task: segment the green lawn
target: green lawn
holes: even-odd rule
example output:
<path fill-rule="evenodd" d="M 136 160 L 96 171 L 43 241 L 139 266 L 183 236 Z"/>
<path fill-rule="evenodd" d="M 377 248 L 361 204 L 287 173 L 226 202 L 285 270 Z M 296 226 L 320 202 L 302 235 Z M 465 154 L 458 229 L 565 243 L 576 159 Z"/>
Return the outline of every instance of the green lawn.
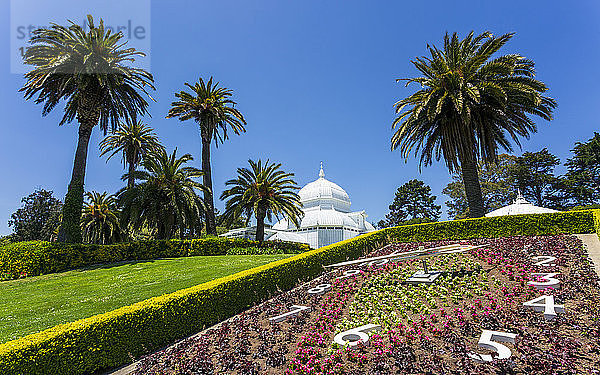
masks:
<path fill-rule="evenodd" d="M 0 342 L 4 342 L 63 323 L 72 321 L 108 311 L 156 296 L 172 292 L 290 256 L 291 255 L 262 255 L 232 256 L 204 256 L 122 263 L 83 269 L 16 280 L 0 282 Z"/>

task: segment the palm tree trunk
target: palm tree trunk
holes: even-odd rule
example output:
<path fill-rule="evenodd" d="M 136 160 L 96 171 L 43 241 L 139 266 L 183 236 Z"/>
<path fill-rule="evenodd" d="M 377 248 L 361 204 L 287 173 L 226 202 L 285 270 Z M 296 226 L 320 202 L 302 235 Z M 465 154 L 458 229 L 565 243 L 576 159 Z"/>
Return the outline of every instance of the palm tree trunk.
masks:
<path fill-rule="evenodd" d="M 469 209 L 469 217 L 474 218 L 483 217 L 485 213 L 480 183 L 478 175 L 477 163 L 474 161 L 472 156 L 471 156 L 461 158 L 461 165 L 464 187 Z"/>
<path fill-rule="evenodd" d="M 130 189 L 134 187 L 135 183 L 134 173 L 135 171 L 135 164 L 130 162 L 128 168 L 128 189 Z"/>
<path fill-rule="evenodd" d="M 81 225 L 80 225 L 83 202 L 84 184 L 88 147 L 93 127 L 97 121 L 91 127 L 89 123 L 81 123 L 79 129 L 79 134 L 71 181 L 69 185 L 62 211 L 62 221 L 58 237 L 58 241 L 72 243 L 82 243 Z"/>
<path fill-rule="evenodd" d="M 257 224 L 256 233 L 256 238 L 255 236 L 256 241 L 263 242 L 265 233 L 264 230 L 264 221 L 266 214 L 265 210 L 259 207 L 256 213 Z"/>
<path fill-rule="evenodd" d="M 202 161 L 203 181 L 203 185 L 208 188 L 204 193 L 204 201 L 207 209 L 206 216 L 206 231 L 208 235 L 217 235 L 215 218 L 213 196 L 210 155 L 210 150 L 212 134 L 206 136 L 202 130 Z"/>

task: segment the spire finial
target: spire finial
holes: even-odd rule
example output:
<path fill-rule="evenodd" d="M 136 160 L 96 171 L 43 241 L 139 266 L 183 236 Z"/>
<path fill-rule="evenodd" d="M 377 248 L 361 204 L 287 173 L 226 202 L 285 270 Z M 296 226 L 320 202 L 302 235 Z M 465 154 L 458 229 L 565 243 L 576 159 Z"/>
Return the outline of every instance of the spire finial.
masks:
<path fill-rule="evenodd" d="M 323 167 L 323 163 L 321 160 L 320 167 L 319 178 L 324 178 L 325 174 L 324 173 Z"/>
<path fill-rule="evenodd" d="M 521 204 L 528 203 L 523 196 L 520 190 L 520 188 L 518 188 L 517 191 L 517 196 L 514 203 L 517 204 Z"/>

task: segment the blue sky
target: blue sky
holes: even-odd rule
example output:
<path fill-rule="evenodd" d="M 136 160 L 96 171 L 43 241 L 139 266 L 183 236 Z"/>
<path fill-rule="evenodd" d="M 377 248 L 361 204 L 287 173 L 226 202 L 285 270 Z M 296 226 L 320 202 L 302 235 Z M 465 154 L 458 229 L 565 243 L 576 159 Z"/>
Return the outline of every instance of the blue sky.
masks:
<path fill-rule="evenodd" d="M 283 163 L 285 169 L 295 173 L 300 186 L 317 178 L 320 160 L 324 162 L 326 176 L 349 192 L 354 210 L 365 209 L 373 222 L 383 218 L 396 188 L 414 177 L 428 182 L 441 205 L 448 199 L 440 192 L 451 178 L 441 162 L 419 171 L 414 157 L 406 162 L 389 149 L 394 102 L 412 92 L 394 79 L 413 76 L 417 73 L 409 60 L 426 53 L 426 43 L 439 44 L 445 32 L 491 31 L 496 34 L 517 32 L 503 52 L 523 54 L 535 61 L 539 79 L 547 83 L 558 105 L 553 122 L 538 121 L 539 129 L 515 154 L 547 147 L 565 162 L 575 141 L 587 141 L 598 127 L 600 32 L 600 5 L 594 1 L 434 1 L 424 2 L 378 1 L 151 1 L 149 57 L 157 88 L 147 121 L 154 128 L 168 148 L 191 153 L 200 167 L 200 141 L 195 123 L 164 118 L 176 91 L 184 89 L 184 83 L 211 76 L 235 91 L 235 97 L 248 122 L 246 135 L 233 137 L 213 152 L 213 180 L 217 196 L 223 190 L 225 181 L 235 176 L 236 167 L 245 166 L 248 159 L 266 158 Z M 6 223 L 22 197 L 37 188 L 52 189 L 62 200 L 70 177 L 77 133 L 76 123 L 58 128 L 62 107 L 42 118 L 40 106 L 24 100 L 18 90 L 24 82 L 22 75 L 10 73 L 11 2 L 0 1 L 1 49 L 6 57 L 0 59 L 0 160 L 2 180 L 0 187 L 0 235 L 11 232 Z M 107 163 L 99 158 L 98 144 L 102 136 L 97 128 L 90 143 L 85 189 L 114 192 L 121 187 L 122 165 L 117 158 Z M 56 4 L 55 11 L 65 17 L 54 21 L 64 24 L 71 10 L 66 0 Z M 111 5 L 115 13 L 122 12 L 118 5 Z M 222 209 L 224 204 L 218 200 L 216 207 Z M 99 10 L 90 5 L 90 14 Z"/>

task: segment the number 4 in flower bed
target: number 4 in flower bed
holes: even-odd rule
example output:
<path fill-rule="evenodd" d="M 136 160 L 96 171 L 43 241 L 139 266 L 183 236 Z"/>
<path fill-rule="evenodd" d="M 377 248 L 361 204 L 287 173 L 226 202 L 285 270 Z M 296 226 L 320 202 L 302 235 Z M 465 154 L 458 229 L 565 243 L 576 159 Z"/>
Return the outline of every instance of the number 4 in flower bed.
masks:
<path fill-rule="evenodd" d="M 545 295 L 523 303 L 524 306 L 532 308 L 537 312 L 544 311 L 544 316 L 547 320 L 551 320 L 555 318 L 558 313 L 563 313 L 565 310 L 563 305 L 555 305 L 554 296 Z"/>
<path fill-rule="evenodd" d="M 288 318 L 289 317 L 298 315 L 301 311 L 307 310 L 310 311 L 310 307 L 305 306 L 293 305 L 292 304 L 290 311 L 286 313 L 273 317 L 269 318 L 270 323 L 271 322 L 280 322 Z"/>
<path fill-rule="evenodd" d="M 514 344 L 517 334 L 487 330 L 483 330 L 480 338 L 478 344 L 481 347 L 495 352 L 495 355 L 467 353 L 468 357 L 479 362 L 490 362 L 496 359 L 500 360 L 509 358 L 512 354 L 511 350 L 499 342 L 508 342 Z"/>

